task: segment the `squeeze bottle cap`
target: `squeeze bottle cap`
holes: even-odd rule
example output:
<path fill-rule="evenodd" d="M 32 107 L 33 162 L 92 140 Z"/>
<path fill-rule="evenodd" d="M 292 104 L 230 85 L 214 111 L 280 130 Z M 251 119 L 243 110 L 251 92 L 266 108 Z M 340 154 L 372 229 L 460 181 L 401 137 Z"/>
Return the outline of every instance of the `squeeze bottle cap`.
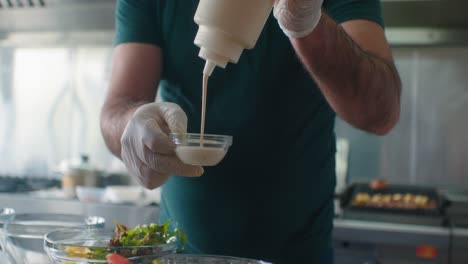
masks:
<path fill-rule="evenodd" d="M 216 65 L 213 61 L 209 60 L 206 60 L 205 66 L 203 72 L 204 75 L 211 76 L 211 75 L 213 72 L 216 66 Z"/>

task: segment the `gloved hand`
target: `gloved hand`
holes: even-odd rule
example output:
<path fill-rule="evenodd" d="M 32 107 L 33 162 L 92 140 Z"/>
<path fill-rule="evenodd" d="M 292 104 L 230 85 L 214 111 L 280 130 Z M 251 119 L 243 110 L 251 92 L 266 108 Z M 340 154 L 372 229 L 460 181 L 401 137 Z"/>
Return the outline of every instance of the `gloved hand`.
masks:
<path fill-rule="evenodd" d="M 322 13 L 321 8 L 323 0 L 275 0 L 274 7 L 274 16 L 278 21 L 281 28 L 286 35 L 291 38 L 300 38 L 306 36 L 312 32 L 317 25 L 321 17 Z"/>
<path fill-rule="evenodd" d="M 147 188 L 152 189 L 159 187 L 173 175 L 182 176 L 200 176 L 204 173 L 202 167 L 187 165 L 181 162 L 175 155 L 175 146 L 170 138 L 170 133 L 186 133 L 187 127 L 187 117 L 185 113 L 178 105 L 171 103 L 151 103 L 138 108 L 124 130 L 121 140 L 121 156 L 130 174 L 135 177 Z"/>

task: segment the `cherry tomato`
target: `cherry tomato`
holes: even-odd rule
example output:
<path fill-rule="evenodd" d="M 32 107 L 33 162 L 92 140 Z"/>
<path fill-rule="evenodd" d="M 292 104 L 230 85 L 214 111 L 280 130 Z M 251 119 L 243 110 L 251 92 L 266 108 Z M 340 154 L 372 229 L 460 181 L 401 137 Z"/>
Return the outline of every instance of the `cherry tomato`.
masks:
<path fill-rule="evenodd" d="M 129 260 L 122 256 L 114 253 L 115 254 L 108 254 L 106 257 L 107 263 L 110 264 L 131 264 L 131 262 Z"/>

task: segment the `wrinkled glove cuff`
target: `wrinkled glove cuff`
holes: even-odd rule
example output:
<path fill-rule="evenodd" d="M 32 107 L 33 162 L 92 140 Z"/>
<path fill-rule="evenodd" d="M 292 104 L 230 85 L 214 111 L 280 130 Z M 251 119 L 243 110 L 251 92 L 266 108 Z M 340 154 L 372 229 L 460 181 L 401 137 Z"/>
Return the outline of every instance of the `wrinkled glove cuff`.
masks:
<path fill-rule="evenodd" d="M 318 24 L 322 15 L 322 6 L 323 0 L 276 0 L 274 6 L 274 15 L 278 22 L 280 27 L 287 36 L 291 38 L 298 38 L 305 37 L 313 31 Z"/>
<path fill-rule="evenodd" d="M 280 27 L 286 36 L 290 38 L 301 38 L 306 36 L 313 32 L 316 27 L 320 21 L 322 15 L 322 11 L 320 10 L 319 9 L 319 14 L 311 17 L 311 19 L 307 22 L 307 26 L 302 26 L 300 30 L 298 30 L 299 27 L 292 30 L 288 27 L 282 24 L 280 20 L 278 20 L 279 24 Z"/>

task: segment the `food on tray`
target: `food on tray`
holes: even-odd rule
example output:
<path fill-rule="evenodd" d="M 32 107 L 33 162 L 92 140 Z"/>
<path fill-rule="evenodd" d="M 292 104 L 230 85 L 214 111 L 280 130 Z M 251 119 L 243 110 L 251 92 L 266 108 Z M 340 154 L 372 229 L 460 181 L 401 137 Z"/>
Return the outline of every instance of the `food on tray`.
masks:
<path fill-rule="evenodd" d="M 394 194 L 388 194 L 376 193 L 372 195 L 368 193 L 361 192 L 356 194 L 352 202 L 353 206 L 363 207 L 378 208 L 401 209 L 420 209 L 431 210 L 437 208 L 437 204 L 435 200 L 431 199 L 426 195 L 417 195 L 409 193 L 403 194 L 398 193 Z"/>
<path fill-rule="evenodd" d="M 379 179 L 375 179 L 377 180 L 372 180 L 370 183 L 370 188 L 373 190 L 381 190 L 386 189 L 390 186 L 389 185 L 386 181 Z"/>
<path fill-rule="evenodd" d="M 393 195 L 393 201 L 397 203 L 402 201 L 403 197 L 404 196 L 398 193 L 397 193 Z"/>
<path fill-rule="evenodd" d="M 371 200 L 371 196 L 367 193 L 358 193 L 355 197 L 353 203 L 354 204 L 358 205 L 370 203 L 368 202 Z"/>

